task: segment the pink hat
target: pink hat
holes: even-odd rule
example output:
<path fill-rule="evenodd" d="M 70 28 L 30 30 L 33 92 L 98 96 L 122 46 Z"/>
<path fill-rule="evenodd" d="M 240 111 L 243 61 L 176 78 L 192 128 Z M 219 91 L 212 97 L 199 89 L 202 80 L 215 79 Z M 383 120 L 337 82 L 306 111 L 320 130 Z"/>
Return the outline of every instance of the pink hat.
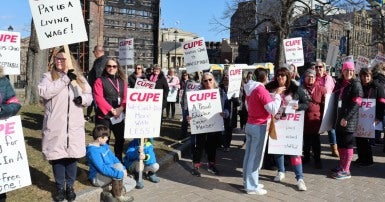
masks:
<path fill-rule="evenodd" d="M 343 63 L 342 71 L 347 70 L 355 70 L 354 66 L 354 62 L 349 62 L 351 61 Z"/>

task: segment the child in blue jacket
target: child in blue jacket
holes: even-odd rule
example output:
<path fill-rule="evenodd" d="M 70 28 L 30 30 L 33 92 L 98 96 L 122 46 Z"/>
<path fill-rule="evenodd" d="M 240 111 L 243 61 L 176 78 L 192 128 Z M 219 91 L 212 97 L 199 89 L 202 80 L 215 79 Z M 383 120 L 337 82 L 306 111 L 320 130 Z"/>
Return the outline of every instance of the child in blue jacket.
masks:
<path fill-rule="evenodd" d="M 132 196 L 125 196 L 122 194 L 123 184 L 123 178 L 128 175 L 126 169 L 122 164 L 117 158 L 114 153 L 110 150 L 109 145 L 105 142 L 107 142 L 109 138 L 110 132 L 108 127 L 104 125 L 97 125 L 92 133 L 94 141 L 86 146 L 86 156 L 89 167 L 89 179 L 94 186 L 101 187 L 109 187 L 105 185 L 112 184 L 112 190 L 111 190 L 113 197 L 120 201 L 132 201 L 134 200 Z M 106 195 L 110 194 L 105 191 L 103 193 Z"/>
<path fill-rule="evenodd" d="M 144 146 L 142 149 L 140 146 L 140 139 L 135 139 L 130 142 L 126 151 L 126 155 L 123 160 L 125 165 L 129 171 L 133 172 L 136 183 L 136 189 L 143 189 L 143 182 L 139 178 L 139 160 L 143 160 L 144 166 L 143 172 L 151 182 L 157 183 L 161 180 L 157 177 L 155 173 L 159 170 L 159 164 L 157 163 L 153 145 L 152 144 L 152 138 L 150 139 L 144 138 Z"/>

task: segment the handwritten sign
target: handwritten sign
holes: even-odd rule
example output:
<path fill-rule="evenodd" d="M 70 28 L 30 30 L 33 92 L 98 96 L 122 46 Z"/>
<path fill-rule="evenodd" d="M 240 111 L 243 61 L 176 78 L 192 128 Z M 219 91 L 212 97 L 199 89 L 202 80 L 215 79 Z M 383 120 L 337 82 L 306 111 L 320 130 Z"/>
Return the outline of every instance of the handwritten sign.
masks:
<path fill-rule="evenodd" d="M 157 83 L 146 80 L 138 78 L 137 78 L 135 83 L 135 87 L 133 88 L 138 89 L 154 89 L 156 84 Z"/>
<path fill-rule="evenodd" d="M 219 115 L 222 111 L 222 108 L 220 94 L 218 89 L 210 89 L 212 90 L 207 90 L 193 91 L 187 92 L 187 99 L 189 114 L 191 117 L 190 125 L 191 127 L 191 134 L 196 134 L 212 132 L 220 131 L 224 131 L 223 117 Z"/>
<path fill-rule="evenodd" d="M 174 86 L 172 87 L 170 87 L 169 90 L 167 98 L 167 102 L 175 102 L 177 101 L 178 89 Z"/>
<path fill-rule="evenodd" d="M 357 125 L 356 131 L 353 135 L 357 137 L 370 138 L 374 138 L 375 136 L 375 129 L 374 125 L 375 121 L 375 115 L 376 101 L 375 99 L 371 99 L 363 98 L 362 101 L 361 106 L 359 109 L 359 119 Z"/>
<path fill-rule="evenodd" d="M 4 75 L 19 75 L 20 73 L 20 33 L 16 32 L 0 31 L 0 67 L 4 67 Z"/>
<path fill-rule="evenodd" d="M 124 138 L 141 138 L 160 137 L 160 127 L 162 111 L 163 91 L 162 89 L 143 89 L 127 88 L 127 96 L 126 111 L 130 112 L 126 114 L 125 125 L 125 129 Z"/>
<path fill-rule="evenodd" d="M 286 117 L 282 117 L 278 120 L 275 120 L 275 126 L 277 135 L 277 139 L 275 140 L 269 137 L 268 154 L 275 154 L 298 155 L 302 155 L 303 130 L 304 124 L 304 111 L 299 111 L 294 114 L 287 114 Z"/>
<path fill-rule="evenodd" d="M 119 42 L 119 63 L 122 65 L 134 65 L 134 39 L 132 38 L 128 39 L 124 39 Z"/>
<path fill-rule="evenodd" d="M 187 73 L 191 73 L 203 70 L 207 70 L 211 68 L 209 63 L 207 51 L 204 38 L 202 37 L 183 43 L 182 45 L 184 53 L 184 65 L 186 69 Z"/>
<path fill-rule="evenodd" d="M 368 68 L 370 61 L 370 59 L 366 57 L 359 55 L 358 54 L 355 66 L 355 71 L 358 72 L 363 68 Z"/>
<path fill-rule="evenodd" d="M 383 62 L 385 62 L 385 56 L 380 54 L 379 54 L 377 55 L 376 56 L 374 60 L 378 63 Z"/>
<path fill-rule="evenodd" d="M 0 120 L 0 177 L 0 193 L 4 193 L 30 185 L 31 185 L 31 180 L 26 150 L 25 146 L 23 133 L 20 116 L 14 116 L 4 120 Z"/>
<path fill-rule="evenodd" d="M 81 8 L 80 1 L 76 0 L 54 0 L 56 1 L 48 0 L 29 0 L 30 7 L 39 43 L 40 49 L 45 49 L 62 45 L 76 43 L 88 40 Z"/>
<path fill-rule="evenodd" d="M 332 127 L 333 127 L 336 115 L 336 107 L 334 103 L 335 103 L 336 95 L 335 93 L 331 94 L 326 94 L 325 97 L 325 104 L 323 114 L 319 131 L 319 134 L 323 133 L 332 129 Z"/>
<path fill-rule="evenodd" d="M 233 97 L 235 98 L 239 97 L 240 90 L 242 79 L 242 69 L 248 66 L 244 64 L 237 64 L 235 65 L 230 65 L 229 68 L 228 73 L 229 79 L 229 83 L 228 87 L 227 96 L 229 99 Z"/>
<path fill-rule="evenodd" d="M 190 80 L 186 82 L 186 88 L 185 86 L 186 93 L 189 92 L 194 91 L 198 91 L 200 87 L 200 83 L 192 81 L 191 82 Z M 184 96 L 184 103 L 185 103 L 183 107 L 184 110 L 187 110 L 188 109 L 187 100 L 187 96 Z M 179 96 L 182 97 L 183 97 L 183 93 L 182 95 Z"/>
<path fill-rule="evenodd" d="M 298 37 L 296 38 L 285 39 L 283 40 L 285 55 L 287 65 L 288 64 L 293 64 L 297 66 L 303 66 L 304 64 L 304 57 L 303 50 L 302 37 Z"/>

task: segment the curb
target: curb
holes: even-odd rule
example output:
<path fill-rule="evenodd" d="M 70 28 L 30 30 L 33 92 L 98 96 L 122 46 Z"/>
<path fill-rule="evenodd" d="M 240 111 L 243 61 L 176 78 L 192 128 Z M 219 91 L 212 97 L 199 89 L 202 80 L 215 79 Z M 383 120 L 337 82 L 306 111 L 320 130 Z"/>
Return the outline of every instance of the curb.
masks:
<path fill-rule="evenodd" d="M 185 141 L 181 145 L 169 152 L 168 154 L 158 161 L 160 167 L 166 167 L 171 164 L 178 161 L 181 157 L 183 151 L 188 147 L 190 143 L 189 139 Z M 86 189 L 78 192 L 77 195 L 76 201 L 89 202 L 101 201 L 100 200 L 100 194 L 103 190 L 99 187 L 91 187 L 93 188 Z"/>

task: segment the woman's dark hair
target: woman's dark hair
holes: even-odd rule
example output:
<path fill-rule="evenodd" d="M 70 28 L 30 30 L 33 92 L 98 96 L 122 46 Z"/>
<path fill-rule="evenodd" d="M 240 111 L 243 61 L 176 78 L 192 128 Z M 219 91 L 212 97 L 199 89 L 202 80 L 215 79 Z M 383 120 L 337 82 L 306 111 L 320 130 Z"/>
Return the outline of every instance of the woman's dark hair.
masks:
<path fill-rule="evenodd" d="M 100 125 L 96 125 L 92 132 L 93 139 L 95 140 L 99 138 L 100 137 L 109 137 L 110 135 L 110 131 L 108 127 L 102 124 L 98 124 Z"/>
<path fill-rule="evenodd" d="M 114 58 L 109 58 L 108 60 L 107 58 L 106 65 L 107 65 L 109 61 L 114 61 L 117 65 L 117 71 L 116 76 L 119 78 L 123 80 L 126 80 L 126 77 L 119 63 L 118 59 Z M 108 75 L 108 71 L 107 73 L 106 68 L 105 66 L 104 69 L 102 73 L 102 75 Z"/>
<path fill-rule="evenodd" d="M 275 82 L 276 80 L 278 76 L 278 75 L 283 74 L 286 76 L 286 81 L 285 85 L 286 89 L 289 89 L 290 88 L 291 80 L 291 73 L 289 69 L 287 68 L 280 68 L 276 71 L 275 78 Z"/>
<path fill-rule="evenodd" d="M 266 69 L 262 68 L 257 68 L 254 72 L 253 78 L 254 76 L 253 80 L 255 80 L 259 82 L 264 82 L 266 78 L 268 75 L 268 73 Z M 248 74 L 249 76 L 250 71 Z"/>

